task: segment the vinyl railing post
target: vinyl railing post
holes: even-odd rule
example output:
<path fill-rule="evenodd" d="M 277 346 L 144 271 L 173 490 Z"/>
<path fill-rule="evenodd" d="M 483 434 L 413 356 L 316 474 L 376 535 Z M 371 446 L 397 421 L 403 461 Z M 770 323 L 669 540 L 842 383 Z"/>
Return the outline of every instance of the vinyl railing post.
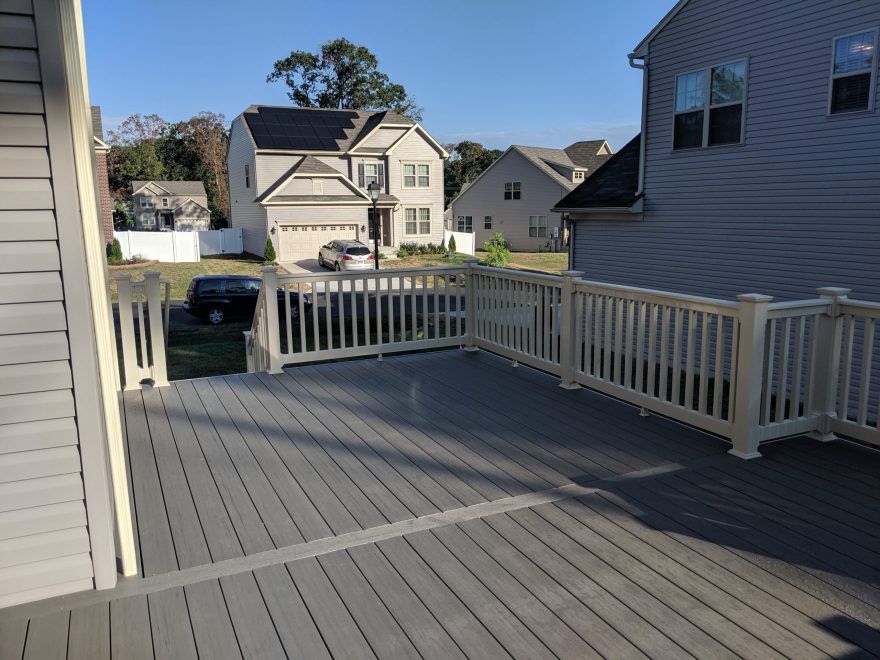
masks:
<path fill-rule="evenodd" d="M 165 343 L 165 332 L 163 326 L 164 315 L 160 290 L 160 272 L 145 272 L 144 278 L 147 303 L 149 330 L 149 342 L 152 359 L 150 365 L 150 369 L 154 386 L 159 387 L 168 385 Z"/>
<path fill-rule="evenodd" d="M 732 448 L 728 451 L 735 456 L 745 459 L 757 458 L 761 456 L 758 450 L 760 440 L 759 431 L 764 360 L 768 358 L 764 352 L 768 305 L 773 297 L 759 294 L 744 294 L 737 297 L 739 302 L 738 319 L 739 330 L 738 353 L 735 357 L 736 361 L 736 370 L 732 432 Z"/>
<path fill-rule="evenodd" d="M 253 351 L 251 339 L 252 334 L 250 330 L 243 332 L 245 345 L 246 365 L 246 369 L 247 373 L 255 373 Z"/>
<path fill-rule="evenodd" d="M 465 295 L 465 350 L 470 351 L 475 351 L 479 350 L 477 346 L 477 317 L 475 287 L 475 267 L 480 261 L 475 258 L 466 258 L 464 261 L 466 271 L 465 284 L 466 288 Z"/>
<path fill-rule="evenodd" d="M 574 281 L 585 274 L 580 271 L 568 270 L 561 273 L 563 277 L 560 298 L 560 309 L 558 317 L 560 321 L 559 342 L 560 375 L 561 379 L 559 386 L 565 389 L 579 389 L 580 385 L 575 380 L 575 342 L 578 335 L 576 327 L 575 300 Z"/>
<path fill-rule="evenodd" d="M 117 284 L 118 300 L 118 308 L 123 359 L 124 381 L 124 390 L 140 389 L 140 378 L 135 337 L 132 301 L 132 274 L 116 274 L 115 279 Z"/>
<path fill-rule="evenodd" d="M 278 285 L 277 266 L 263 266 L 261 269 L 263 281 L 263 293 L 264 311 L 267 332 L 264 339 L 268 352 L 268 372 L 275 374 L 282 372 L 282 363 L 280 347 L 280 329 L 278 309 L 278 300 L 277 293 Z"/>
<path fill-rule="evenodd" d="M 823 442 L 837 439 L 831 428 L 833 418 L 837 417 L 838 382 L 840 372 L 841 346 L 843 323 L 840 306 L 851 290 L 846 288 L 826 287 L 817 289 L 819 296 L 828 302 L 827 312 L 819 317 L 815 338 L 817 348 L 815 364 L 813 366 L 812 381 L 813 385 L 812 408 L 809 413 L 817 418 L 817 429 L 808 435 Z"/>

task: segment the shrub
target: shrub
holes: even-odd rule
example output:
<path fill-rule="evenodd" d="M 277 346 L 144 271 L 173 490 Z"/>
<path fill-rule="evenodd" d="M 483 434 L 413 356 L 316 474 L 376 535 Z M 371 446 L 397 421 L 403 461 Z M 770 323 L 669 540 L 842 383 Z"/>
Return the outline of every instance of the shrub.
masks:
<path fill-rule="evenodd" d="M 485 259 L 486 265 L 500 267 L 506 266 L 510 259 L 510 251 L 507 242 L 500 232 L 496 232 L 490 239 L 484 242 L 483 247 L 487 255 Z"/>
<path fill-rule="evenodd" d="M 276 253 L 272 242 L 271 237 L 267 237 L 266 243 L 265 245 L 263 258 L 265 264 L 273 264 L 276 260 Z"/>
<path fill-rule="evenodd" d="M 452 254 L 456 253 L 457 249 L 456 243 L 455 239 L 453 235 L 450 235 L 449 242 L 448 241 L 447 251 Z"/>
<path fill-rule="evenodd" d="M 123 261 L 123 256 L 120 243 L 119 243 L 118 239 L 113 239 L 107 246 L 107 257 L 108 263 L 112 265 L 119 264 Z"/>

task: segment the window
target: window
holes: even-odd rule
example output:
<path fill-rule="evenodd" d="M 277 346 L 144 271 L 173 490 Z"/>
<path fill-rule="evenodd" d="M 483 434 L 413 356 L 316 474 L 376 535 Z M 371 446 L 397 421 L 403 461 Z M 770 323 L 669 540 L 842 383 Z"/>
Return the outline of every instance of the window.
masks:
<path fill-rule="evenodd" d="M 425 164 L 421 164 L 417 166 L 418 172 L 418 187 L 429 187 L 430 183 L 430 169 L 429 165 Z"/>
<path fill-rule="evenodd" d="M 246 293 L 248 289 L 246 284 L 246 280 L 225 280 L 224 284 L 226 293 L 234 293 L 238 294 L 242 293 Z"/>
<path fill-rule="evenodd" d="M 373 182 L 377 183 L 380 187 L 384 187 L 385 183 L 384 179 L 385 175 L 383 163 L 361 163 L 358 165 L 359 177 L 359 183 L 360 187 L 365 189 Z"/>
<path fill-rule="evenodd" d="M 576 181 L 580 181 L 584 180 L 584 174 L 586 174 L 582 171 L 574 171 L 573 174 L 573 180 Z"/>
<path fill-rule="evenodd" d="M 431 208 L 405 208 L 405 233 L 408 235 L 428 235 L 431 231 L 430 212 Z"/>
<path fill-rule="evenodd" d="M 547 237 L 547 216 L 540 216 L 529 216 L 529 237 Z"/>
<path fill-rule="evenodd" d="M 677 76 L 675 86 L 675 108 L 673 149 L 682 149 L 741 143 L 743 138 L 743 110 L 746 82 L 746 60 L 733 62 Z"/>
<path fill-rule="evenodd" d="M 485 216 L 484 219 L 484 229 L 489 230 L 493 229 L 492 228 L 492 216 Z"/>
<path fill-rule="evenodd" d="M 473 233 L 473 221 L 472 216 L 457 216 L 457 231 L 467 233 Z"/>
<path fill-rule="evenodd" d="M 141 224 L 145 226 L 151 226 L 155 225 L 155 218 L 154 213 L 146 212 L 141 214 Z"/>
<path fill-rule="evenodd" d="M 323 183 L 324 183 L 322 179 L 312 179 L 312 189 L 313 195 L 319 196 L 324 194 L 324 188 Z"/>
<path fill-rule="evenodd" d="M 426 164 L 403 164 L 403 187 L 430 187 L 430 165 Z"/>
<path fill-rule="evenodd" d="M 211 280 L 203 280 L 199 283 L 198 290 L 199 294 L 216 294 L 221 292 L 221 280 L 217 279 L 213 279 Z"/>
<path fill-rule="evenodd" d="M 167 197 L 163 197 L 162 200 L 162 207 L 166 207 L 167 208 L 169 204 L 169 201 Z"/>
<path fill-rule="evenodd" d="M 245 184 L 246 188 L 250 188 L 250 175 L 249 164 L 245 164 L 244 169 L 244 174 Z"/>
<path fill-rule="evenodd" d="M 504 200 L 517 200 L 521 198 L 521 189 L 520 182 L 506 182 L 504 190 Z"/>
<path fill-rule="evenodd" d="M 143 208 L 150 208 L 154 206 L 153 200 L 151 198 L 145 197 L 140 197 L 140 207 Z"/>
<path fill-rule="evenodd" d="M 829 103 L 829 114 L 835 114 L 873 109 L 875 66 L 877 46 L 877 29 L 840 37 L 834 39 L 831 88 Z"/>

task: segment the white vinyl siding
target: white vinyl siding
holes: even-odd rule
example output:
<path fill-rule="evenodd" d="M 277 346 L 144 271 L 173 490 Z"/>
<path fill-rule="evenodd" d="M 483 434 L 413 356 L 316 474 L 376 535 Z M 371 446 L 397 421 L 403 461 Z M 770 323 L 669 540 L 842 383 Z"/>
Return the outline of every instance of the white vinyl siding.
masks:
<path fill-rule="evenodd" d="M 230 131 L 227 165 L 230 205 L 229 227 L 242 229 L 243 248 L 246 252 L 257 255 L 263 255 L 268 228 L 266 210 L 253 200 L 260 192 L 260 186 L 267 187 L 275 181 L 270 174 L 263 173 L 261 164 L 256 163 L 252 144 L 243 125 L 243 119 L 239 117 L 233 121 Z M 285 162 L 271 161 L 270 166 L 278 164 L 287 166 L 276 176 L 281 176 L 297 159 L 293 158 Z M 235 173 L 246 172 L 245 178 Z M 268 185 L 262 182 L 269 180 Z"/>
<path fill-rule="evenodd" d="M 416 242 L 440 244 L 443 239 L 443 223 L 439 220 L 443 217 L 444 203 L 443 178 L 442 174 L 443 162 L 439 154 L 418 131 L 411 133 L 399 143 L 395 147 L 387 162 L 388 193 L 398 198 L 401 206 L 398 210 L 392 212 L 392 237 L 394 244 L 404 240 L 410 240 L 405 230 L 405 208 L 430 208 L 431 225 L 430 234 L 413 237 Z M 404 187 L 404 164 L 429 165 L 429 187 Z"/>

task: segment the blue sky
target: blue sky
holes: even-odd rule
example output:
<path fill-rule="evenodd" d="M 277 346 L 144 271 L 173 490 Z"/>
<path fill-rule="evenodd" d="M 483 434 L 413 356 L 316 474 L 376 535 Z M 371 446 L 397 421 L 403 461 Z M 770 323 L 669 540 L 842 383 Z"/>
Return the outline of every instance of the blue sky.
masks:
<path fill-rule="evenodd" d="M 472 0 L 353 2 L 334 0 L 151 0 L 147 4 L 122 0 L 83 0 L 91 99 L 104 110 L 105 124 L 110 127 L 132 113 L 155 113 L 170 121 L 184 119 L 202 110 L 223 112 L 229 121 L 251 103 L 288 104 L 284 85 L 264 82 L 275 61 L 293 50 L 316 50 L 321 43 L 342 36 L 372 50 L 391 79 L 404 85 L 425 109 L 423 124 L 441 143 L 470 139 L 501 149 L 513 143 L 560 147 L 580 139 L 606 138 L 617 149 L 639 130 L 641 73 L 628 66 L 626 55 L 672 6 L 674 0 L 564 0 Z"/>

